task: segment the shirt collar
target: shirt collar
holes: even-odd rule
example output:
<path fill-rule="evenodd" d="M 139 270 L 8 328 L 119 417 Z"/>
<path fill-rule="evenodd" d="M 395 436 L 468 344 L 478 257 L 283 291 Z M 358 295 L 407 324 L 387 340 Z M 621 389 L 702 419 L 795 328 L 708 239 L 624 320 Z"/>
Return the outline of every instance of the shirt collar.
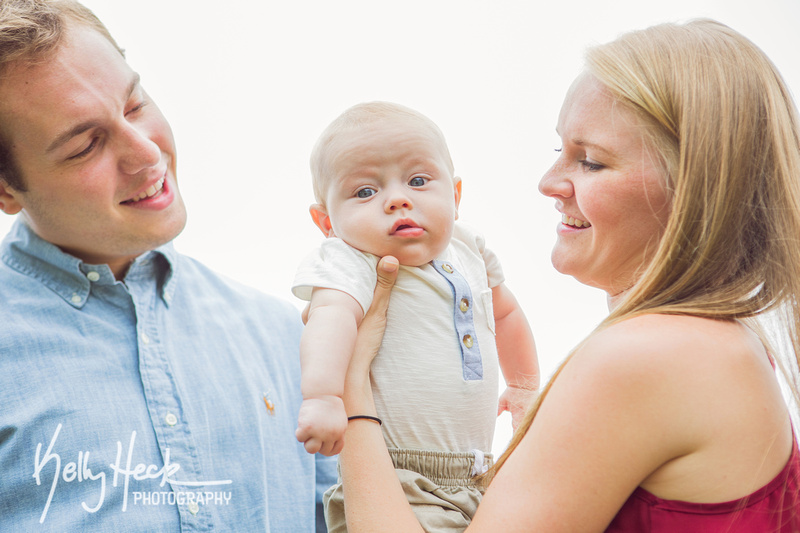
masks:
<path fill-rule="evenodd" d="M 38 280 L 75 308 L 83 308 L 90 294 L 92 285 L 111 285 L 118 283 L 108 265 L 92 265 L 64 252 L 56 246 L 40 238 L 19 216 L 0 246 L 0 259 L 11 268 L 21 273 Z M 124 279 L 155 279 L 160 285 L 160 296 L 168 307 L 172 300 L 176 289 L 178 255 L 171 242 L 135 258 Z"/>

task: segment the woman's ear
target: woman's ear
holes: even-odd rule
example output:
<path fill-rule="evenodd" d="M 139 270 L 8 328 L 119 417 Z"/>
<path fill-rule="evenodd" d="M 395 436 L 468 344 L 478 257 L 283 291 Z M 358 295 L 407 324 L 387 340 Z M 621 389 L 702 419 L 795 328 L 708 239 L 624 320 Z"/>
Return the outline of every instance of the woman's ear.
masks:
<path fill-rule="evenodd" d="M 323 205 L 319 204 L 314 204 L 310 206 L 309 211 L 315 224 L 323 233 L 326 237 L 330 237 L 334 236 L 330 219 Z"/>

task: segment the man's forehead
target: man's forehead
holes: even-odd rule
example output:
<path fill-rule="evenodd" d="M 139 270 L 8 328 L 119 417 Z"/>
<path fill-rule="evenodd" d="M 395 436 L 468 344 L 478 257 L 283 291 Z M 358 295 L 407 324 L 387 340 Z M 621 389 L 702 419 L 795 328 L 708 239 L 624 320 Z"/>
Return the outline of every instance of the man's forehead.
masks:
<path fill-rule="evenodd" d="M 63 129 L 62 121 L 78 121 L 84 118 L 85 110 L 82 105 L 93 100 L 100 101 L 108 95 L 117 100 L 126 96 L 125 91 L 137 84 L 138 76 L 127 64 L 121 54 L 103 35 L 91 28 L 79 27 L 71 30 L 59 47 L 46 58 L 34 63 L 20 61 L 7 66 L 0 78 L 0 130 L 6 138 L 16 137 L 18 127 L 35 130 Z M 45 132 L 38 131 L 37 136 Z"/>

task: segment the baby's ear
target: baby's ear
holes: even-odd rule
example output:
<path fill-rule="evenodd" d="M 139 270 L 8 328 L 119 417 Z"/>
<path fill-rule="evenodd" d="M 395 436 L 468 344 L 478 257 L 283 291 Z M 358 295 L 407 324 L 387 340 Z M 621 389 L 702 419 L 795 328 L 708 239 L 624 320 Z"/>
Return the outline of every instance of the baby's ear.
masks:
<path fill-rule="evenodd" d="M 319 204 L 314 204 L 310 206 L 309 211 L 315 224 L 323 233 L 327 237 L 332 237 L 333 233 L 330 219 L 323 205 Z"/>
<path fill-rule="evenodd" d="M 455 209 L 456 207 L 455 213 L 455 217 L 457 221 L 458 218 L 458 210 L 460 203 L 462 191 L 462 181 L 460 177 L 456 176 L 454 178 L 454 191 Z"/>

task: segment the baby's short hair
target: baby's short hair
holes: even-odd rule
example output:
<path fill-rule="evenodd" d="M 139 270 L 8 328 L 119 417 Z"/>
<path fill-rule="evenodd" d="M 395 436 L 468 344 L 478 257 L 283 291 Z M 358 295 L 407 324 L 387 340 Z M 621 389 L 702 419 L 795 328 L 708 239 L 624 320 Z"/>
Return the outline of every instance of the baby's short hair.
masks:
<path fill-rule="evenodd" d="M 328 164 L 331 158 L 331 143 L 338 135 L 382 120 L 395 118 L 415 120 L 421 123 L 440 139 L 446 156 L 450 172 L 454 171 L 451 157 L 443 134 L 438 126 L 426 116 L 408 107 L 389 102 L 379 101 L 373 101 L 354 105 L 346 110 L 327 126 L 318 139 L 312 151 L 310 160 L 313 188 L 316 201 L 325 206 L 325 195 L 328 184 L 329 174 Z"/>

